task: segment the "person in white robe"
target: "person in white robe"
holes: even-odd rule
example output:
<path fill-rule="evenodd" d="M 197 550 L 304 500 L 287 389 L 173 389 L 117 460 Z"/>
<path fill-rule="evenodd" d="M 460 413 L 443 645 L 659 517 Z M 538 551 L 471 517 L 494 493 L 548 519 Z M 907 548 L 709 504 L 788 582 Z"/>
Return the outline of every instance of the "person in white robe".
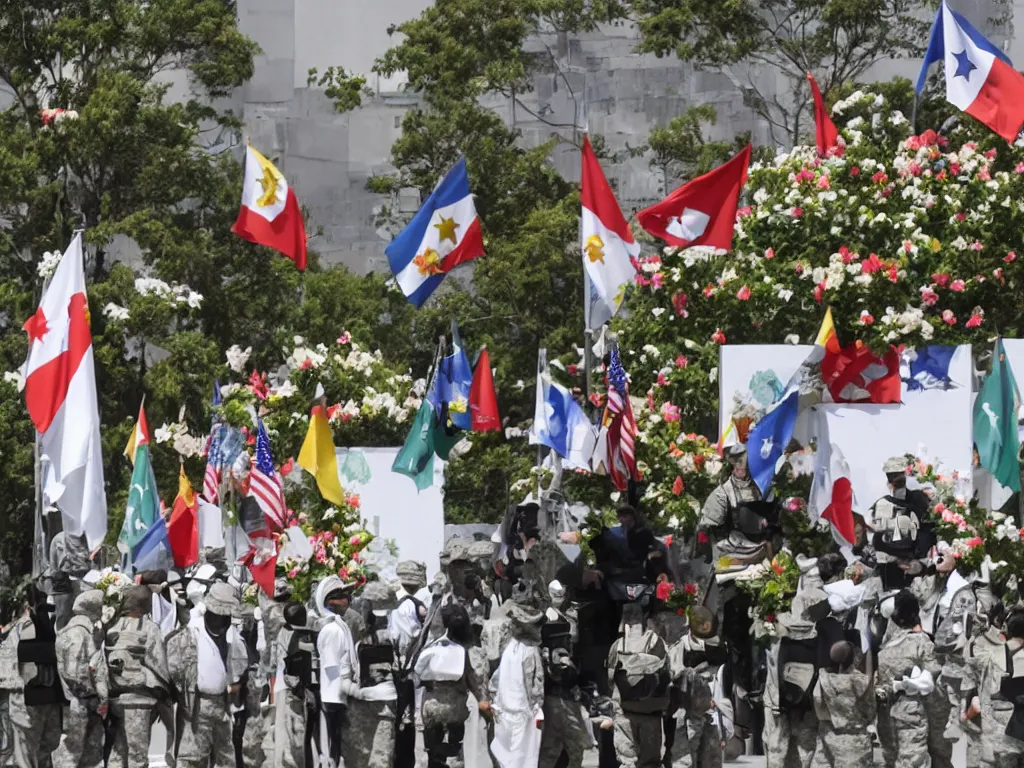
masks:
<path fill-rule="evenodd" d="M 500 768 L 538 768 L 544 715 L 544 671 L 541 650 L 541 626 L 544 620 L 543 612 L 526 603 L 511 601 L 506 609 L 511 623 L 511 638 L 502 654 L 498 668 L 491 680 L 490 689 L 491 710 L 495 723 L 491 751 Z"/>
<path fill-rule="evenodd" d="M 355 583 L 345 583 L 336 576 L 331 576 L 320 582 L 315 594 L 316 607 L 323 623 L 317 639 L 317 649 L 320 661 L 320 689 L 321 707 L 320 730 L 320 754 L 326 757 L 329 766 L 339 766 L 342 755 L 346 709 L 350 697 L 359 698 L 360 692 L 357 677 L 358 661 L 351 631 L 344 617 L 349 607 Z"/>

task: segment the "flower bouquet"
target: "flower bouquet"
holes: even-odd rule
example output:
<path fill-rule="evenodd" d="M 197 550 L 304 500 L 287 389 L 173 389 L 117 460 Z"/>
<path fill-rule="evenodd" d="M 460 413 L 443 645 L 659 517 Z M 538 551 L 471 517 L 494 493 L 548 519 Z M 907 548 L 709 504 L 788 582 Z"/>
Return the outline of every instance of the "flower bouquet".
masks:
<path fill-rule="evenodd" d="M 678 586 L 669 582 L 662 582 L 657 585 L 656 598 L 661 601 L 667 609 L 674 611 L 681 616 L 688 616 L 691 608 L 698 603 L 700 592 L 699 584 L 693 583 L 688 583 Z"/>

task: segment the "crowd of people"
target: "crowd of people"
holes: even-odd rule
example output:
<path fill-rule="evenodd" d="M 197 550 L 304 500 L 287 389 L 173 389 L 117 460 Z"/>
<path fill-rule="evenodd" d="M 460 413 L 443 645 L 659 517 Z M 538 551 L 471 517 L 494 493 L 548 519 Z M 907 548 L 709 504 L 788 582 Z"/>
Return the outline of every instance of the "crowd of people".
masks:
<path fill-rule="evenodd" d="M 1024 765 L 1024 652 L 1024 617 L 1014 583 L 997 588 L 986 569 L 965 578 L 935 536 L 928 496 L 907 488 L 903 459 L 886 462 L 889 491 L 859 523 L 857 545 L 813 559 L 799 557 L 800 586 L 769 632 L 754 632 L 750 597 L 736 585 L 782 547 L 778 503 L 761 495 L 748 476 L 743 446 L 727 451 L 731 474 L 709 497 L 692 543 L 667 542 L 656 537 L 633 506 L 618 509 L 618 524 L 601 527 L 587 539 L 588 556 L 569 559 L 535 503 L 512 508 L 500 529 L 501 542 L 452 538 L 441 554 L 441 570 L 429 585 L 424 563 L 400 561 L 390 578 L 356 584 L 332 575 L 317 584 L 309 600 L 296 600 L 285 578 L 253 605 L 227 565 L 214 559 L 184 573 L 145 571 L 113 602 L 83 567 L 69 580 L 56 573 L 26 589 L 20 612 L 0 633 L 0 765 L 22 768 L 147 768 L 157 723 L 166 735 L 164 760 L 170 768 L 399 768 L 456 766 L 508 768 L 580 768 L 589 749 L 601 768 L 712 768 L 751 748 L 764 751 L 768 766 L 870 766 L 879 747 L 886 767 L 951 766 L 953 741 L 966 738 L 968 767 Z M 674 606 L 668 586 L 693 582 L 695 600 L 684 608 Z"/>

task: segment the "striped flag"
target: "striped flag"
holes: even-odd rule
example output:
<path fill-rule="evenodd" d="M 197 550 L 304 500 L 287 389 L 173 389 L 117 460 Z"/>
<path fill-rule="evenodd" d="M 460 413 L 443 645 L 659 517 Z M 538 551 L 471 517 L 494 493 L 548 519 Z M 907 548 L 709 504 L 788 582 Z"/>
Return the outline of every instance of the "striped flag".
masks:
<path fill-rule="evenodd" d="M 218 500 L 221 477 L 221 465 L 219 460 L 221 444 L 225 427 L 215 414 L 211 427 L 211 431 L 204 451 L 207 461 L 204 477 L 202 495 L 208 501 L 215 504 Z M 221 403 L 221 397 L 219 381 L 214 382 L 212 405 L 217 408 Z"/>
<path fill-rule="evenodd" d="M 256 452 L 249 478 L 249 496 L 255 499 L 264 513 L 267 523 L 274 532 L 284 530 L 287 517 L 287 509 L 284 498 L 281 478 L 276 469 L 270 449 L 268 434 L 262 420 L 257 418 Z"/>
<path fill-rule="evenodd" d="M 615 487 L 620 490 L 626 490 L 630 479 L 639 480 L 640 476 L 636 468 L 635 445 L 637 427 L 628 392 L 628 378 L 622 365 L 619 350 L 616 346 L 611 349 L 608 376 L 607 402 L 603 421 L 602 436 L 605 441 L 605 453 L 602 460 Z"/>

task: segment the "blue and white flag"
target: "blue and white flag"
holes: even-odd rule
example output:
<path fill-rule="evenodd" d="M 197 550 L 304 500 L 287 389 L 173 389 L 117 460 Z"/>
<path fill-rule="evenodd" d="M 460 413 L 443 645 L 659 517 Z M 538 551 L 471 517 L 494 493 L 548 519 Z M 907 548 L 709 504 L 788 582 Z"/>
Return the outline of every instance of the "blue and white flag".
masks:
<path fill-rule="evenodd" d="M 565 459 L 567 468 L 590 470 L 590 461 L 597 443 L 597 428 L 587 418 L 585 413 L 570 391 L 560 384 L 552 382 L 547 372 L 538 371 L 534 421 L 530 434 L 530 443 L 544 445 L 552 449 Z"/>
<path fill-rule="evenodd" d="M 457 429 L 470 430 L 472 426 L 472 419 L 469 407 L 469 396 L 472 385 L 473 371 L 464 349 L 456 321 L 453 319 L 451 324 L 452 332 L 452 352 L 442 359 L 438 367 L 438 374 L 436 378 L 436 388 L 433 392 L 436 402 L 432 402 L 436 412 L 440 414 L 444 403 L 448 403 L 448 418 Z"/>
<path fill-rule="evenodd" d="M 458 265 L 483 255 L 482 230 L 469 187 L 465 158 L 461 158 L 444 178 L 406 227 L 385 249 L 391 269 L 402 292 L 415 307 L 420 307 L 442 282 L 446 274 Z"/>
<path fill-rule="evenodd" d="M 907 384 L 909 390 L 948 389 L 958 386 L 950 379 L 949 368 L 957 350 L 956 346 L 946 346 L 932 345 L 907 351 L 904 356 L 907 363 L 906 373 L 903 377 Z"/>
<path fill-rule="evenodd" d="M 132 550 L 132 563 L 136 572 L 165 569 L 173 566 L 173 556 L 164 518 L 160 514 Z"/>
<path fill-rule="evenodd" d="M 799 410 L 800 389 L 792 385 L 771 410 L 758 420 L 748 435 L 748 467 L 750 475 L 762 493 L 766 494 L 774 478 L 778 466 L 793 435 Z"/>

